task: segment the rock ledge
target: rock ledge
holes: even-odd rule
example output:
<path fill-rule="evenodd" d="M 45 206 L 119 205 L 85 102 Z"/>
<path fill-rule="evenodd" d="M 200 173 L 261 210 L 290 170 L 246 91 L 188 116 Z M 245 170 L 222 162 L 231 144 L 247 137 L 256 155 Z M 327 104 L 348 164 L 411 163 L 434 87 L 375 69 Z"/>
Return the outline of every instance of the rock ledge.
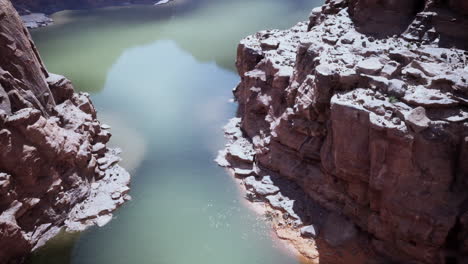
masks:
<path fill-rule="evenodd" d="M 286 180 L 300 187 L 296 191 L 304 194 L 314 203 L 354 224 L 344 234 L 360 234 L 365 236 L 369 246 L 378 256 L 400 263 L 466 263 L 468 253 L 468 161 L 468 65 L 466 41 L 468 7 L 460 1 L 392 1 L 328 0 L 324 6 L 314 9 L 308 22 L 302 22 L 288 30 L 268 30 L 259 32 L 242 40 L 238 47 L 237 68 L 242 80 L 233 93 L 239 103 L 238 116 L 225 129 L 230 143 L 217 159 L 221 165 L 232 168 L 252 191 L 254 200 L 261 200 L 287 214 L 299 234 L 301 226 L 308 226 L 317 215 L 305 208 L 298 208 L 284 196 L 283 186 L 270 186 L 264 175 Z M 324 239 L 331 246 L 341 239 Z M 336 259 L 333 263 L 354 263 Z M 447 20 L 452 21 L 451 30 L 447 25 Z"/>

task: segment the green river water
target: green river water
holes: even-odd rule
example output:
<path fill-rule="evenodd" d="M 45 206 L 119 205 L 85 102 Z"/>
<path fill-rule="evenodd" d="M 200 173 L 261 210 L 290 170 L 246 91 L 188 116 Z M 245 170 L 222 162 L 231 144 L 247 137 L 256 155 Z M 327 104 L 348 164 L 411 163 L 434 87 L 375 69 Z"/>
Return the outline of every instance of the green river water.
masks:
<path fill-rule="evenodd" d="M 110 144 L 123 148 L 123 164 L 133 176 L 131 194 L 133 199 L 116 212 L 114 220 L 102 228 L 92 228 L 80 234 L 62 234 L 32 256 L 29 264 L 220 264 L 287 264 L 300 263 L 297 258 L 286 253 L 272 236 L 268 223 L 244 206 L 235 183 L 225 171 L 212 161 L 225 144 L 221 128 L 235 113 L 236 104 L 228 102 L 232 97 L 231 91 L 239 80 L 234 67 L 236 48 L 240 39 L 261 29 L 290 27 L 298 21 L 305 19 L 312 8 L 321 4 L 323 0 L 177 0 L 165 6 L 132 6 L 80 11 L 65 11 L 54 14 L 55 25 L 31 32 L 49 71 L 67 76 L 72 80 L 77 90 L 89 92 L 98 111 L 99 118 L 112 127 L 113 137 Z"/>

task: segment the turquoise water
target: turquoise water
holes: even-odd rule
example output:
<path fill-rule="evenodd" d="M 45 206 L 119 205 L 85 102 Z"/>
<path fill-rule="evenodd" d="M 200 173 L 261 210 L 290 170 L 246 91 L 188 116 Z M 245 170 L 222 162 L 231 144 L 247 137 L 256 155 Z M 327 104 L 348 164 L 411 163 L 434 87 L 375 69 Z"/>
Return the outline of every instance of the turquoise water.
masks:
<path fill-rule="evenodd" d="M 324 1 L 246 0 L 231 1 L 223 0 L 176 0 L 164 7 L 142 6 L 123 7 L 81 11 L 64 11 L 54 15 L 56 25 L 33 31 L 33 36 L 49 71 L 65 75 L 73 81 L 77 90 L 91 93 L 99 118 L 112 127 L 113 136 L 111 144 L 123 148 L 123 164 L 133 175 L 131 195 L 134 199 L 117 211 L 112 222 L 102 228 L 93 228 L 81 234 L 62 234 L 33 256 L 28 262 L 54 264 L 134 263 L 145 264 L 225 263 L 286 264 L 299 263 L 296 257 L 287 254 L 272 236 L 268 223 L 244 206 L 235 182 L 213 162 L 218 150 L 223 148 L 224 142 L 221 128 L 235 113 L 236 105 L 230 102 L 232 89 L 239 80 L 234 67 L 237 42 L 245 36 L 264 28 L 286 28 L 307 17 L 309 11 Z"/>

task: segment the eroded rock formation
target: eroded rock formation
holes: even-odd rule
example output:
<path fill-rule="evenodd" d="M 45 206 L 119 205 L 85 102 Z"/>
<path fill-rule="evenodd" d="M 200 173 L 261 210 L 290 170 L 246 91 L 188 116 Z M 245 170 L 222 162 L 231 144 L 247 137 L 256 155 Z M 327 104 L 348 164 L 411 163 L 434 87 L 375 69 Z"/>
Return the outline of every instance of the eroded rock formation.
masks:
<path fill-rule="evenodd" d="M 72 84 L 65 77 L 48 73 L 41 60 L 27 30 L 9 0 L 0 0 L 0 263 L 18 263 L 30 251 L 39 247 L 63 228 L 74 231 L 83 229 L 94 224 L 103 225 L 109 221 L 112 216 L 111 212 L 128 199 L 129 174 L 116 164 L 119 160 L 117 150 L 108 149 L 105 145 L 110 138 L 109 127 L 100 123 L 96 118 L 96 112 L 87 94 L 74 92 Z"/>
<path fill-rule="evenodd" d="M 234 119 L 226 131 L 231 143 L 217 160 L 222 165 L 232 168 L 237 177 L 244 178 L 244 183 L 253 195 L 288 213 L 294 219 L 293 223 L 299 228 L 304 224 L 298 212 L 287 211 L 294 207 L 294 201 L 288 201 L 281 189 L 271 185 L 266 175 L 275 175 L 290 180 L 319 205 L 351 221 L 367 239 L 374 252 L 398 263 L 468 263 L 468 67 L 467 50 L 468 22 L 466 1 L 419 1 L 329 0 L 325 5 L 312 11 L 310 21 L 300 23 L 288 30 L 269 30 L 259 32 L 242 40 L 238 48 L 237 68 L 242 80 L 234 92 L 239 105 L 238 114 L 240 119 Z M 306 227 L 309 237 L 316 230 Z M 233 130 L 237 125 L 243 132 Z"/>

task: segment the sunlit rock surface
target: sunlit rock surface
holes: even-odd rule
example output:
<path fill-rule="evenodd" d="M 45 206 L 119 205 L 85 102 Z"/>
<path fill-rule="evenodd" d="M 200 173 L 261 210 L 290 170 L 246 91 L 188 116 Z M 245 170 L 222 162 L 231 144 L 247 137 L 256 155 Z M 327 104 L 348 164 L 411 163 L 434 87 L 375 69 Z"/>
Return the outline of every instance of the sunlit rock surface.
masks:
<path fill-rule="evenodd" d="M 466 43 L 468 29 L 467 6 L 464 1 L 409 1 L 335 0 L 311 11 L 310 21 L 300 23 L 288 30 L 268 30 L 259 32 L 242 40 L 238 48 L 237 67 L 242 80 L 233 93 L 239 103 L 238 116 L 225 129 L 230 143 L 217 160 L 224 166 L 243 169 L 236 177 L 245 177 L 245 184 L 252 194 L 289 214 L 298 228 L 311 223 L 310 219 L 301 219 L 301 215 L 315 216 L 304 211 L 308 208 L 295 208 L 296 212 L 290 212 L 289 198 L 273 198 L 284 191 L 268 185 L 264 175 L 274 175 L 288 179 L 317 204 L 353 222 L 357 231 L 364 234 L 372 250 L 384 258 L 403 263 L 468 263 L 468 71 Z M 334 263 L 354 263 L 346 260 L 335 259 Z M 340 239 L 328 239 L 329 244 Z"/>
<path fill-rule="evenodd" d="M 49 17 L 42 13 L 29 13 L 31 14 L 26 14 L 22 16 L 21 17 L 24 23 L 27 28 L 36 28 L 40 27 L 47 26 L 53 23 L 53 19 L 49 18 Z"/>
<path fill-rule="evenodd" d="M 78 231 L 95 224 L 101 226 L 109 222 L 115 209 L 131 197 L 127 195 L 130 178 L 128 173 L 118 165 L 118 150 L 108 149 L 105 145 L 110 137 L 109 127 L 100 123 L 96 116 L 96 111 L 87 94 L 75 93 L 69 80 L 64 77 L 47 72 L 25 27 L 9 0 L 0 0 L 0 173 L 0 263 L 19 263 L 27 253 L 41 246 L 63 228 L 69 231 Z"/>

